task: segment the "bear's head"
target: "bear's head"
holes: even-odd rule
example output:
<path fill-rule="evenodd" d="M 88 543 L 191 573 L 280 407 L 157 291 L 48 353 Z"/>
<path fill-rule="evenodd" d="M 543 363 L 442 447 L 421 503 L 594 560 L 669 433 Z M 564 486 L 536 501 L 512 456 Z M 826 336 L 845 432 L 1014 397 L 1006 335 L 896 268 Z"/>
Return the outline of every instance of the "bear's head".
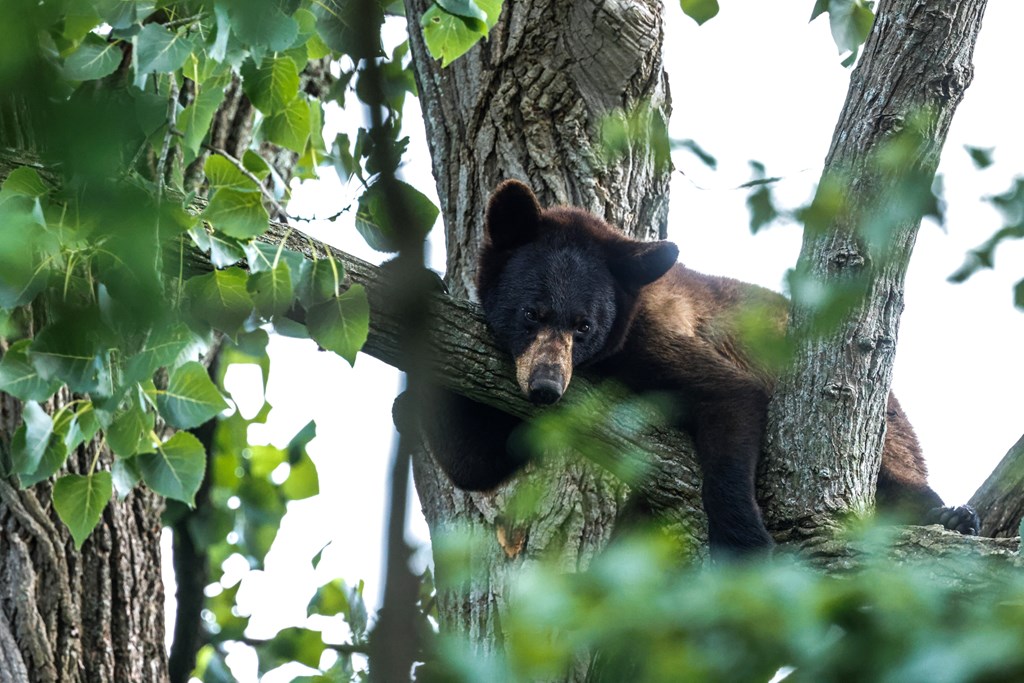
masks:
<path fill-rule="evenodd" d="M 478 265 L 477 288 L 488 322 L 497 341 L 514 357 L 519 386 L 531 402 L 551 405 L 561 397 L 571 380 L 573 368 L 608 357 L 622 348 L 632 323 L 640 290 L 666 273 L 676 261 L 679 249 L 671 242 L 643 242 L 626 238 L 600 218 L 582 209 L 567 207 L 542 208 L 532 190 L 520 181 L 506 180 L 491 195 L 486 214 L 485 238 Z"/>

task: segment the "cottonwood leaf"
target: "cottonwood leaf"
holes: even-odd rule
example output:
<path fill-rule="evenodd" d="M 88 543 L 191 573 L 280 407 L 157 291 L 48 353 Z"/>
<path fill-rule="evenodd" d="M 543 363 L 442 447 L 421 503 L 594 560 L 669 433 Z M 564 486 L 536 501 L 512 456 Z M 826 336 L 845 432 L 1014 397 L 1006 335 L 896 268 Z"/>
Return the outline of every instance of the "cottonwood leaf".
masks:
<path fill-rule="evenodd" d="M 193 41 L 183 35 L 172 31 L 157 23 L 149 23 L 134 37 L 135 49 L 134 54 L 137 73 L 142 74 L 153 72 L 172 72 L 180 68 L 194 49 Z"/>
<path fill-rule="evenodd" d="M 717 0 L 680 0 L 680 4 L 684 13 L 695 21 L 699 25 L 701 25 L 717 15 L 720 9 Z"/>
<path fill-rule="evenodd" d="M 317 32 L 325 44 L 333 50 L 349 55 L 355 60 L 377 56 L 382 53 L 379 36 L 379 32 L 372 32 L 372 36 L 361 30 L 361 26 L 380 26 L 383 22 L 384 16 L 378 3 L 361 4 L 356 0 L 318 0 L 311 8 L 317 19 Z M 373 12 L 372 16 L 362 15 L 361 20 L 357 20 L 360 12 Z"/>
<path fill-rule="evenodd" d="M 147 412 L 140 405 L 136 404 L 116 417 L 105 431 L 107 442 L 110 447 L 121 459 L 132 457 L 148 447 L 148 435 L 154 429 L 155 421 L 155 415 L 151 412 Z M 151 447 L 144 452 L 152 452 Z"/>
<path fill-rule="evenodd" d="M 215 192 L 204 211 L 202 216 L 211 226 L 224 235 L 239 240 L 245 240 L 258 236 L 267 230 L 269 215 L 263 204 L 261 195 L 257 192 L 228 188 L 223 188 Z"/>
<path fill-rule="evenodd" d="M 296 289 L 299 300 L 304 307 L 308 308 L 332 298 L 339 289 L 340 284 L 344 281 L 344 266 L 329 256 L 326 259 L 304 260 L 300 269 L 299 283 Z"/>
<path fill-rule="evenodd" d="M 874 21 L 874 15 L 871 9 L 864 0 L 828 0 L 828 10 L 831 33 L 840 54 L 848 52 L 855 53 L 868 37 Z M 815 5 L 815 12 L 820 13 L 819 6 Z"/>
<path fill-rule="evenodd" d="M 486 33 L 487 28 L 488 14 L 473 0 L 436 0 L 436 4 L 447 12 L 472 21 L 478 22 L 483 25 L 483 32 Z M 479 30 L 479 26 L 475 27 Z"/>
<path fill-rule="evenodd" d="M 119 45 L 114 42 L 108 42 L 93 34 L 88 34 L 78 49 L 67 57 L 64 62 L 63 74 L 68 80 L 81 81 L 100 79 L 114 72 L 122 60 L 123 53 Z"/>
<path fill-rule="evenodd" d="M 23 401 L 43 401 L 50 397 L 61 385 L 61 381 L 55 380 L 47 381 L 40 377 L 28 357 L 28 349 L 32 340 L 21 340 L 12 344 L 0 360 L 0 390 Z"/>
<path fill-rule="evenodd" d="M 181 429 L 188 429 L 196 427 L 211 419 L 228 407 L 227 403 L 211 380 L 205 367 L 197 362 L 191 360 L 172 372 L 166 389 L 156 391 L 156 399 L 159 412 L 171 426 Z"/>
<path fill-rule="evenodd" d="M 236 166 L 236 164 L 220 154 L 211 154 L 204 163 L 204 174 L 211 187 L 218 189 L 227 188 L 251 192 L 259 192 L 258 186 Z"/>
<path fill-rule="evenodd" d="M 216 191 L 201 216 L 216 229 L 231 237 L 242 239 L 255 237 L 265 232 L 268 226 L 269 215 L 263 205 L 260 193 L 241 190 L 233 188 L 221 188 Z"/>
<path fill-rule="evenodd" d="M 232 0 L 227 4 L 230 10 L 231 24 L 234 32 L 252 48 L 258 50 L 282 51 L 291 46 L 298 34 L 299 26 L 295 19 L 284 13 L 276 0 Z"/>
<path fill-rule="evenodd" d="M 98 523 L 103 511 L 111 497 L 113 490 L 111 472 L 101 471 L 88 475 L 66 474 L 55 482 L 52 493 L 53 505 L 58 515 L 70 531 L 75 543 L 76 549 L 80 550 L 84 542 Z"/>
<path fill-rule="evenodd" d="M 124 378 L 127 383 L 134 383 L 151 378 L 156 370 L 162 367 L 171 367 L 202 350 L 205 345 L 183 322 L 170 325 L 160 326 L 151 331 L 139 351 L 128 359 L 125 367 Z"/>
<path fill-rule="evenodd" d="M 230 80 L 226 77 L 219 77 L 206 81 L 197 87 L 197 94 L 191 103 L 183 109 L 178 118 L 178 127 L 183 134 L 182 147 L 189 152 L 184 162 L 189 163 L 198 155 L 201 146 L 210 128 L 214 115 L 225 97 L 225 87 Z"/>
<path fill-rule="evenodd" d="M 400 246 L 400 231 L 406 232 L 408 239 L 422 240 L 427 236 L 440 211 L 422 192 L 402 181 L 395 180 L 391 182 L 387 191 L 382 183 L 376 183 L 366 190 L 359 199 L 355 226 L 370 247 L 382 252 L 397 252 Z M 400 224 L 395 209 L 397 203 L 403 210 Z"/>
<path fill-rule="evenodd" d="M 206 455 L 203 445 L 195 436 L 188 432 L 178 432 L 158 447 L 155 453 L 138 455 L 136 459 L 143 480 L 150 489 L 166 497 L 184 502 L 190 506 L 194 506 L 194 497 L 202 482 L 205 470 Z"/>
<path fill-rule="evenodd" d="M 22 166 L 11 171 L 0 187 L 0 199 L 4 199 L 10 196 L 21 196 L 33 198 L 39 198 L 49 193 L 49 188 L 43 181 L 36 170 L 27 166 Z"/>
<path fill-rule="evenodd" d="M 39 332 L 28 350 L 30 360 L 43 381 L 63 381 L 74 393 L 102 392 L 109 383 L 110 377 L 101 338 L 109 335 L 94 321 L 69 321 L 52 322 Z"/>
<path fill-rule="evenodd" d="M 369 327 L 369 308 L 364 286 L 356 284 L 339 296 L 312 307 L 307 311 L 306 324 L 312 338 L 322 347 L 338 354 L 354 365 L 357 352 L 361 349 L 367 339 Z"/>
<path fill-rule="evenodd" d="M 276 266 L 271 269 L 251 274 L 248 280 L 247 287 L 256 309 L 259 314 L 265 318 L 270 318 L 284 313 L 292 304 L 294 297 L 292 280 L 288 264 L 282 258 Z"/>
<path fill-rule="evenodd" d="M 251 59 L 242 65 L 243 89 L 257 109 L 268 116 L 284 110 L 297 96 L 299 88 L 299 75 L 294 61 L 284 56 L 265 58 L 258 67 Z"/>
<path fill-rule="evenodd" d="M 319 494 L 319 484 L 318 473 L 315 465 L 308 455 L 304 454 L 297 462 L 291 463 L 288 477 L 281 486 L 282 492 L 291 500 L 299 500 L 311 497 Z"/>
<path fill-rule="evenodd" d="M 253 303 L 247 289 L 247 274 L 237 266 L 221 270 L 216 270 L 208 274 L 191 278 L 186 284 L 185 288 L 190 300 L 190 310 L 198 319 L 231 336 L 235 334 L 253 310 Z"/>
<path fill-rule="evenodd" d="M 31 474 L 37 469 L 50 442 L 53 431 L 53 424 L 51 416 L 42 409 L 39 404 L 33 401 L 29 401 L 24 404 L 22 415 L 22 424 L 16 429 L 11 442 L 11 458 L 14 472 L 21 474 Z"/>
<path fill-rule="evenodd" d="M 425 12 L 420 22 L 425 42 L 432 56 L 442 61 L 442 67 L 446 67 L 453 61 L 467 52 L 486 34 L 486 24 L 483 31 L 479 23 L 447 12 L 435 3 Z"/>
<path fill-rule="evenodd" d="M 280 111 L 264 120 L 263 133 L 267 140 L 300 154 L 304 151 L 311 132 L 311 123 L 310 110 L 307 102 L 302 98 L 296 97 Z"/>

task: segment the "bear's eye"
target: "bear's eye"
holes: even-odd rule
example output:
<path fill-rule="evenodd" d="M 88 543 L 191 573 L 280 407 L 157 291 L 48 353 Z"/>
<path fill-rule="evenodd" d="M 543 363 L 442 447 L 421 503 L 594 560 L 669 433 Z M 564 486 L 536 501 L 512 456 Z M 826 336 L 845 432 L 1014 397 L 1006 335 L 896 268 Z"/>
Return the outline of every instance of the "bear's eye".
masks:
<path fill-rule="evenodd" d="M 590 331 L 591 327 L 590 323 L 586 321 L 582 321 L 584 322 L 579 323 L 576 329 L 577 333 L 582 335 L 586 334 Z"/>
<path fill-rule="evenodd" d="M 534 322 L 538 322 L 539 318 L 536 310 L 531 308 L 525 308 L 524 311 L 524 316 L 526 320 L 532 323 Z"/>

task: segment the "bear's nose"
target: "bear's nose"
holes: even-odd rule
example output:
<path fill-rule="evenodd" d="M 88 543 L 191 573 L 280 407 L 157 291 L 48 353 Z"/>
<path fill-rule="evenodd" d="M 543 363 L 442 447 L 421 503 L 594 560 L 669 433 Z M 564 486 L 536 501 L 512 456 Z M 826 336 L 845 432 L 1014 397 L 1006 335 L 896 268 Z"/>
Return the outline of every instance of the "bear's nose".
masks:
<path fill-rule="evenodd" d="M 543 377 L 532 380 L 529 387 L 529 400 L 533 403 L 539 405 L 550 405 L 556 403 L 560 398 L 562 394 L 562 387 L 561 382 L 549 377 Z"/>

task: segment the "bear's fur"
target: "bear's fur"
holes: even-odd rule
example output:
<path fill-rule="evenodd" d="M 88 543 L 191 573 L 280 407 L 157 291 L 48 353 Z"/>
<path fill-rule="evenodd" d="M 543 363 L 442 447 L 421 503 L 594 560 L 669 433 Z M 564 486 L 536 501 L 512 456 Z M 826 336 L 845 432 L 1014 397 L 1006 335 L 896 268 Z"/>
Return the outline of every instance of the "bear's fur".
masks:
<path fill-rule="evenodd" d="M 703 474 L 703 501 L 709 523 L 709 539 L 714 551 L 741 552 L 768 547 L 773 543 L 763 523 L 755 496 L 755 475 L 775 376 L 751 356 L 734 328 L 738 311 L 752 310 L 780 334 L 784 333 L 789 305 L 783 296 L 752 284 L 698 273 L 676 263 L 678 248 L 670 242 L 642 242 L 628 239 L 599 218 L 581 209 L 566 207 L 542 208 L 530 188 L 517 181 L 504 181 L 492 195 L 486 214 L 486 237 L 479 259 L 477 282 L 479 298 L 495 338 L 514 358 L 519 386 L 532 402 L 550 405 L 562 396 L 576 367 L 587 365 L 638 392 L 668 392 L 680 402 L 680 426 L 692 434 Z M 467 490 L 489 490 L 504 482 L 530 459 L 508 439 L 521 421 L 500 411 L 444 391 L 424 408 L 423 425 L 434 455 L 455 485 Z M 936 520 L 943 501 L 927 484 L 926 468 L 916 436 L 895 398 L 889 395 L 887 430 L 878 485 L 878 502 L 924 521 L 930 512 Z M 965 533 L 977 533 L 977 518 L 968 508 L 946 509 L 944 523 Z"/>

